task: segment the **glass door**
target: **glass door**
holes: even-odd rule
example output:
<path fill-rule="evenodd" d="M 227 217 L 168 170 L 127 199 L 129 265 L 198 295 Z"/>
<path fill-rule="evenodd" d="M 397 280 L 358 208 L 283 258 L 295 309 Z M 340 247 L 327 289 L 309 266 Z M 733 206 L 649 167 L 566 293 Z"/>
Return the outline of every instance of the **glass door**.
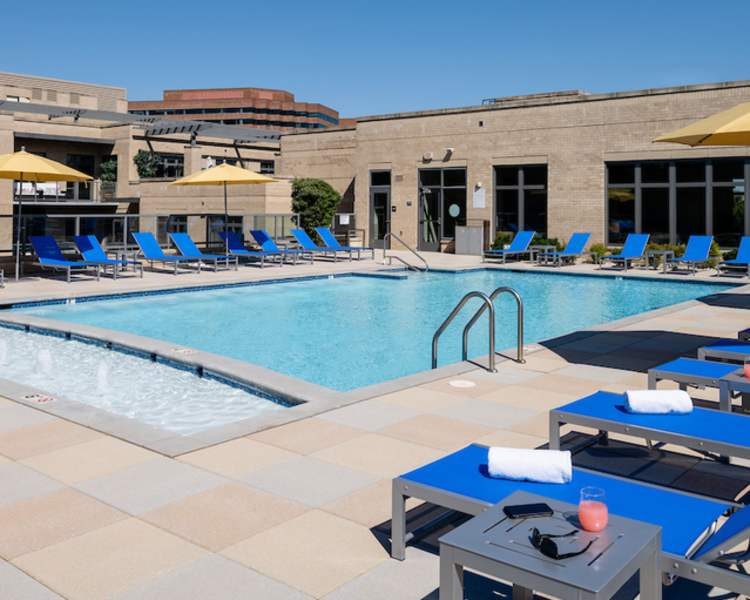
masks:
<path fill-rule="evenodd" d="M 389 230 L 390 214 L 391 210 L 390 203 L 390 192 L 389 188 L 371 188 L 370 193 L 370 245 L 375 248 L 383 248 L 384 239 Z"/>
<path fill-rule="evenodd" d="M 420 231 L 418 243 L 418 249 L 428 251 L 438 251 L 440 246 L 440 206 L 441 190 L 438 188 L 422 188 L 420 191 L 419 214 L 419 227 Z"/>

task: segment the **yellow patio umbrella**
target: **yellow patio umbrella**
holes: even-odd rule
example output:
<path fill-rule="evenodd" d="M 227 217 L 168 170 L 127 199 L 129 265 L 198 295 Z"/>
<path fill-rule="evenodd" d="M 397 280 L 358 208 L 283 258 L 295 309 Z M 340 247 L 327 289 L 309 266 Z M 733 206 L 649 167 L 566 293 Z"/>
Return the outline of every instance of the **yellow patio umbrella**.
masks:
<path fill-rule="evenodd" d="M 225 162 L 221 164 L 192 174 L 175 181 L 170 185 L 189 186 L 216 185 L 223 185 L 224 195 L 224 223 L 225 251 L 228 255 L 228 212 L 227 185 L 250 185 L 272 183 L 277 180 L 266 176 Z"/>
<path fill-rule="evenodd" d="M 745 102 L 726 110 L 697 121 L 687 126 L 657 137 L 653 142 L 668 142 L 684 144 L 691 146 L 721 145 L 744 146 L 750 145 L 750 102 Z"/>
<path fill-rule="evenodd" d="M 9 154 L 0 155 L 0 178 L 20 181 L 18 200 L 15 258 L 15 279 L 19 280 L 20 270 L 21 227 L 22 219 L 22 187 L 24 181 L 37 182 L 63 181 L 68 182 L 77 182 L 91 180 L 92 177 L 58 162 L 27 152 L 23 147 L 20 151 Z"/>

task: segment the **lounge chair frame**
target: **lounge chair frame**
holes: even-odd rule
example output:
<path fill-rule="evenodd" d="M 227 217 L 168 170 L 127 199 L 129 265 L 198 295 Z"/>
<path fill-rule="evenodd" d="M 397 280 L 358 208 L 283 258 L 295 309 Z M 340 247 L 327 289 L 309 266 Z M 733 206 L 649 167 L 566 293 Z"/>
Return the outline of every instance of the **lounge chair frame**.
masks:
<path fill-rule="evenodd" d="M 144 261 L 148 261 L 150 269 L 154 270 L 154 263 L 160 263 L 164 265 L 171 264 L 174 268 L 173 272 L 176 276 L 178 273 L 178 268 L 179 264 L 195 264 L 197 268 L 196 272 L 200 275 L 201 269 L 201 262 L 199 259 L 187 258 L 180 256 L 175 256 L 165 255 L 161 247 L 155 237 L 153 238 L 159 252 L 161 252 L 163 256 L 159 257 L 153 256 L 151 257 L 147 256 L 137 236 L 133 235 L 133 238 L 138 246 Z M 153 237 L 153 234 L 146 232 L 135 232 L 138 233 L 146 233 Z"/>
<path fill-rule="evenodd" d="M 746 529 L 722 542 L 710 553 L 698 560 L 663 551 L 660 559 L 662 577 L 667 584 L 679 577 L 716 587 L 727 589 L 739 594 L 750 595 L 750 576 L 709 563 L 722 560 L 733 563 L 743 562 L 747 557 L 746 553 L 736 557 L 725 553 L 744 540 L 750 538 L 750 530 Z M 406 543 L 415 537 L 413 533 L 406 533 L 406 498 L 413 498 L 474 517 L 495 504 L 409 480 L 402 476 L 392 479 L 391 557 L 398 560 L 404 560 Z M 711 525 L 701 539 L 695 541 L 694 548 L 698 548 L 715 530 L 715 524 Z M 687 492 L 668 490 L 676 497 L 704 497 Z M 638 481 L 637 485 L 645 487 L 658 488 L 660 486 Z M 605 475 L 609 478 L 634 483 L 630 480 L 612 475 Z M 581 471 L 591 470 L 575 467 Z M 434 521 L 422 527 L 429 527 Z M 733 503 L 726 503 L 737 508 Z"/>
<path fill-rule="evenodd" d="M 530 247 L 536 234 L 535 231 L 524 230 L 517 233 L 510 245 L 511 247 L 506 249 L 492 250 L 485 250 L 482 254 L 482 262 L 485 262 L 489 259 L 501 259 L 502 264 L 505 264 L 508 257 L 523 257 L 523 255 L 528 255 L 530 259 L 535 250 L 530 249 Z M 527 242 L 522 249 L 515 250 L 512 247 L 516 239 L 521 233 L 525 233 L 528 237 Z"/>
<path fill-rule="evenodd" d="M 357 252 L 357 260 L 361 260 L 361 252 L 371 252 L 371 259 L 375 259 L 375 247 L 342 246 L 339 242 L 329 228 L 323 227 L 315 227 L 316 231 L 328 249 L 335 251 L 350 251 L 350 262 L 352 257 L 352 252 Z M 326 238 L 330 235 L 330 239 Z M 335 246 L 332 241 L 336 244 Z"/>
<path fill-rule="evenodd" d="M 66 282 L 71 283 L 73 273 L 95 270 L 95 276 L 97 281 L 100 281 L 101 270 L 101 266 L 97 264 L 77 265 L 56 265 L 52 263 L 36 261 L 32 264 L 39 266 L 43 269 L 50 269 L 55 271 L 64 270 L 66 273 Z"/>
<path fill-rule="evenodd" d="M 127 265 L 133 265 L 140 278 L 143 278 L 143 265 L 140 261 L 134 260 L 121 260 L 108 258 L 98 239 L 93 235 L 85 235 L 81 236 L 75 236 L 74 240 L 79 252 L 84 259 L 91 263 L 99 264 L 102 270 L 105 275 L 107 267 L 111 267 L 113 280 L 117 280 L 121 267 L 127 267 Z M 87 259 L 86 254 L 87 250 L 82 249 L 80 243 L 79 238 L 93 238 L 104 260 L 94 260 L 93 258 Z M 93 246 L 93 242 L 89 242 L 92 244 L 92 250 L 95 250 Z"/>
<path fill-rule="evenodd" d="M 96 281 L 100 281 L 101 269 L 101 264 L 89 261 L 71 261 L 65 258 L 54 237 L 46 236 L 32 236 L 31 240 L 37 259 L 33 264 L 40 266 L 43 269 L 50 269 L 56 271 L 62 270 L 66 272 L 66 282 L 71 283 L 73 273 L 95 270 Z M 42 240 L 46 240 L 49 245 L 49 249 L 54 256 L 47 255 L 43 256 L 39 254 L 35 240 L 39 240 L 41 245 Z"/>
<path fill-rule="evenodd" d="M 213 270 L 218 271 L 220 262 L 224 264 L 224 269 L 228 270 L 232 268 L 229 263 L 233 264 L 233 269 L 236 270 L 238 269 L 239 260 L 237 256 L 229 254 L 225 255 L 205 254 L 200 250 L 192 239 L 189 234 L 185 234 L 190 243 L 195 247 L 197 254 L 193 255 L 184 253 L 178 242 L 174 238 L 175 232 L 169 232 L 170 239 L 182 256 L 186 258 L 193 258 L 200 261 L 205 266 L 213 265 Z"/>
<path fill-rule="evenodd" d="M 722 367 L 726 367 L 726 373 L 720 376 L 708 376 L 692 373 L 682 373 L 663 368 L 666 365 L 674 361 L 651 368 L 648 372 L 648 389 L 652 390 L 657 389 L 657 385 L 659 381 L 672 381 L 677 382 L 681 390 L 686 390 L 688 386 L 697 387 L 721 388 L 721 377 L 739 369 L 738 365 L 724 365 L 721 363 L 712 363 L 708 361 L 716 370 L 723 371 Z M 726 411 L 731 411 L 731 397 L 722 395 L 720 403 L 720 409 Z M 685 360 L 694 360 L 692 359 L 682 359 Z"/>

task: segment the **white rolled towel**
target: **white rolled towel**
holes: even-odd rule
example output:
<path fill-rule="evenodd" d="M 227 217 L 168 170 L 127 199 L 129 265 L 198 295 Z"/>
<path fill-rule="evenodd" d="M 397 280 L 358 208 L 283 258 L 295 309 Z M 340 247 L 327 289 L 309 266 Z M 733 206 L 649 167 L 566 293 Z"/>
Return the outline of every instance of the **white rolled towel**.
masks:
<path fill-rule="evenodd" d="M 572 478 L 572 463 L 570 451 L 524 449 L 500 447 L 490 447 L 488 451 L 488 472 L 493 477 L 515 480 L 525 480 L 543 483 L 555 483 L 562 484 L 570 482 Z"/>
<path fill-rule="evenodd" d="M 626 398 L 626 408 L 629 412 L 647 414 L 686 414 L 692 412 L 693 408 L 693 404 L 689 395 L 684 390 L 635 390 L 625 392 Z"/>

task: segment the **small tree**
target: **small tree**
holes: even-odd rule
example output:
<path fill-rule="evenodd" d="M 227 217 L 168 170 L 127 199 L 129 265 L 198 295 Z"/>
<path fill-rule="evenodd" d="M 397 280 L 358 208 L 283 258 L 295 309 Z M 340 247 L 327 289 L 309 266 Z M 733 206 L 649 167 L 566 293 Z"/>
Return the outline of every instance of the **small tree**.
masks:
<path fill-rule="evenodd" d="M 139 178 L 152 178 L 156 176 L 158 164 L 158 158 L 155 154 L 142 149 L 139 149 L 133 159 L 134 163 L 136 166 Z"/>
<path fill-rule="evenodd" d="M 309 178 L 295 178 L 292 183 L 292 210 L 300 215 L 301 225 L 313 238 L 318 239 L 314 227 L 325 226 L 330 226 L 337 208 L 341 201 L 341 195 L 329 184 L 321 179 Z"/>
<path fill-rule="evenodd" d="M 100 164 L 100 178 L 102 182 L 115 182 L 117 179 L 117 156 L 110 156 Z"/>

